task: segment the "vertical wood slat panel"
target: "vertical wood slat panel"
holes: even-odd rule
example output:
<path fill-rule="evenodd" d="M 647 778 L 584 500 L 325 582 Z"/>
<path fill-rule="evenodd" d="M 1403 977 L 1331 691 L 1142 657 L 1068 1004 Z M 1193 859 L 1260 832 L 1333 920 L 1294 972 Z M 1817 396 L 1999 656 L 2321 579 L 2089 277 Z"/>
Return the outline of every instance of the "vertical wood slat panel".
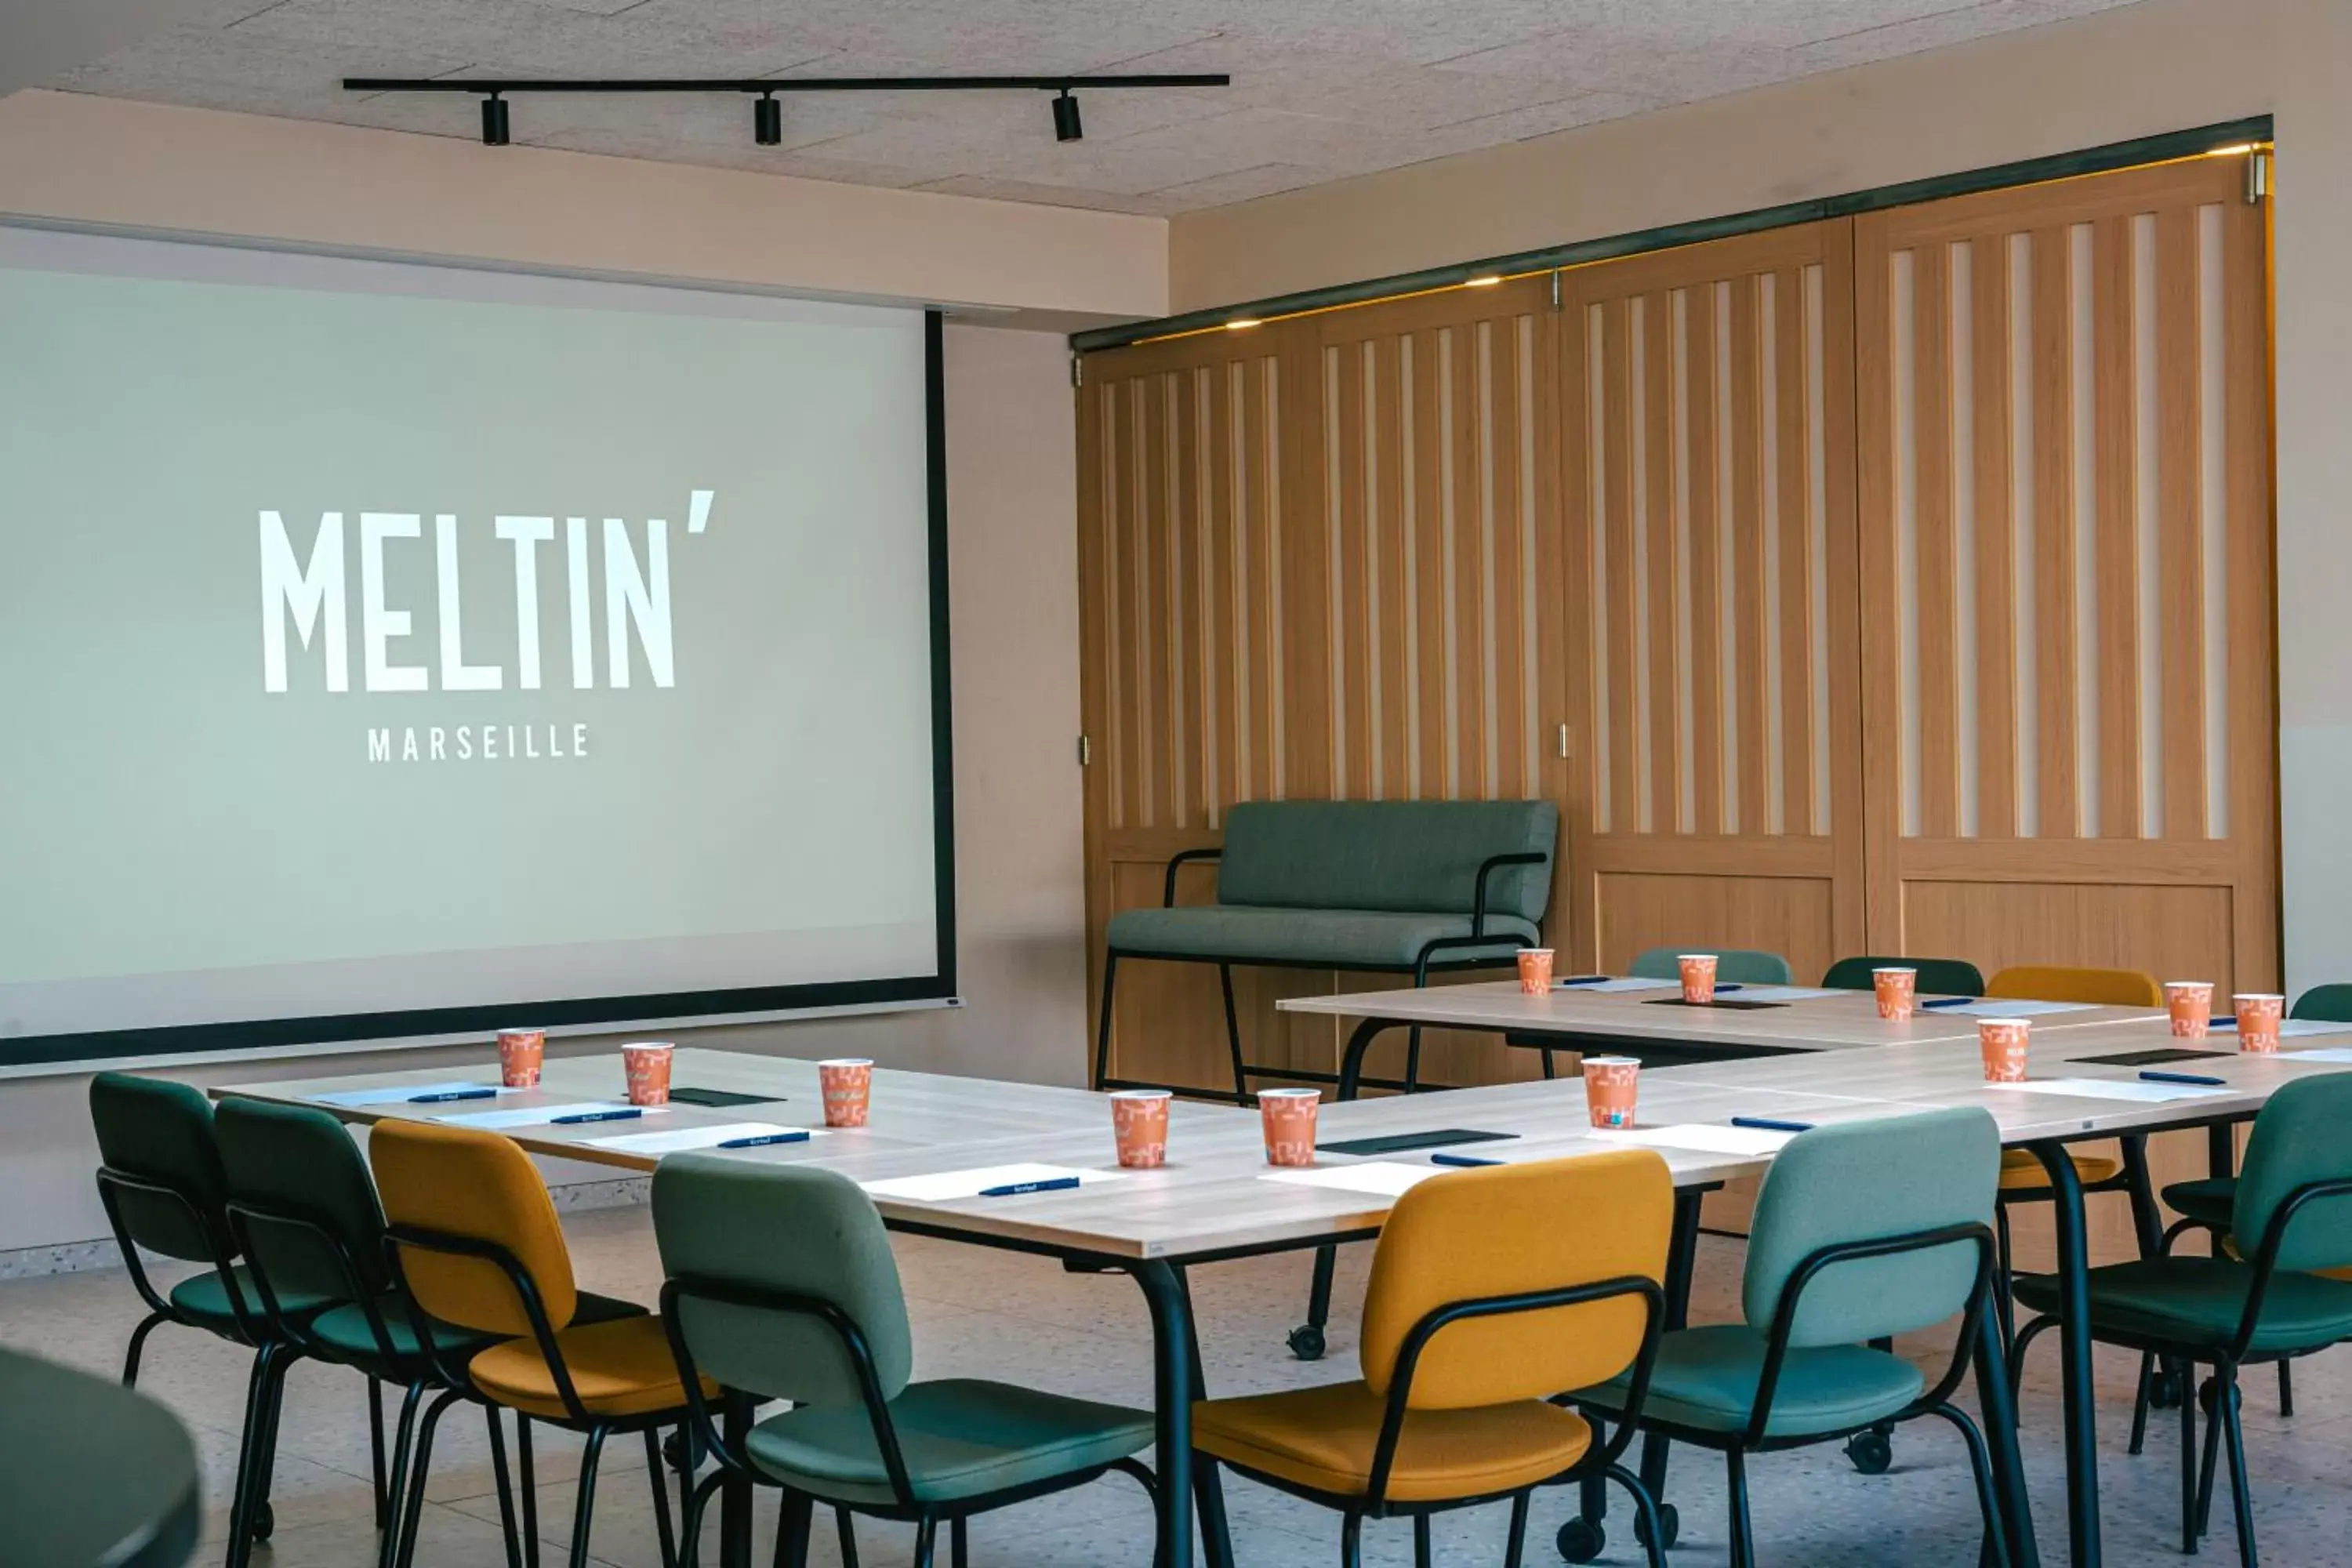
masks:
<path fill-rule="evenodd" d="M 1920 835 L 1950 837 L 1958 832 L 1958 687 L 1953 478 L 1950 258 L 1946 246 L 1923 246 L 1916 252 L 1914 295 L 1914 451 L 1916 588 L 1918 690 Z"/>
<path fill-rule="evenodd" d="M 1685 291 L 1685 467 L 1683 506 L 1688 538 L 1690 632 L 1695 831 L 1706 835 L 1737 831 L 1726 818 L 1722 671 L 1723 609 L 1718 515 L 1715 289 L 1706 285 Z"/>
<path fill-rule="evenodd" d="M 1403 374 L 1409 338 L 1399 334 L 1376 345 L 1377 396 L 1376 447 L 1382 455 L 1375 504 L 1381 524 L 1376 552 L 1380 636 L 1373 640 L 1374 657 L 1379 660 L 1378 731 L 1373 794 L 1385 799 L 1412 796 L 1408 758 L 1421 647 L 1411 593 L 1416 586 L 1412 574 L 1415 521 L 1409 508 L 1406 473 L 1413 456 L 1408 443 L 1406 417 L 1410 395 Z"/>
<path fill-rule="evenodd" d="M 1250 668 L 1244 673 L 1250 702 L 1250 798 L 1263 799 L 1277 797 L 1282 742 L 1276 708 L 1276 693 L 1282 659 L 1276 606 L 1278 530 L 1269 505 L 1271 472 L 1276 461 L 1276 439 L 1269 414 L 1266 368 L 1255 363 L 1241 365 L 1241 455 L 1243 492 L 1248 524 L 1246 534 L 1247 581 L 1244 597 L 1249 621 Z"/>
<path fill-rule="evenodd" d="M 2161 572 L 2160 627 L 2146 629 L 2160 640 L 2162 665 L 2164 832 L 2171 839 L 2200 839 L 2207 836 L 2205 742 L 2205 591 L 2200 512 L 2203 489 L 2198 213 L 2191 208 L 2174 208 L 2158 215 L 2156 267 L 2158 341 L 2158 532 Z"/>
<path fill-rule="evenodd" d="M 1448 443 L 1452 465 L 1453 570 L 1451 599 L 1454 626 L 1451 635 L 1454 719 L 1448 739 L 1451 760 L 1448 795 L 1472 799 L 1486 795 L 1486 748 L 1485 663 L 1476 652 L 1486 642 L 1483 531 L 1484 495 L 1481 461 L 1483 420 L 1478 336 L 1475 323 L 1449 332 L 1450 434 Z"/>
<path fill-rule="evenodd" d="M 1735 583 L 1731 631 L 1737 645 L 1738 691 L 1726 699 L 1736 703 L 1741 744 L 1737 761 L 1740 819 L 1726 830 L 1756 833 L 1787 831 L 1769 812 L 1771 710 L 1762 596 L 1767 584 L 1763 444 L 1769 437 L 1763 423 L 1760 281 L 1751 274 L 1730 281 L 1730 406 Z"/>
<path fill-rule="evenodd" d="M 1198 563 L 1203 518 L 1200 478 L 1199 370 L 1191 368 L 1171 378 L 1171 472 L 1169 492 L 1169 615 L 1171 679 L 1171 787 L 1174 826 L 1200 826 L 1207 817 L 1202 770 L 1206 753 L 1200 630 L 1202 584 Z"/>
<path fill-rule="evenodd" d="M 2094 299 L 2076 307 L 2091 310 L 2094 334 L 2096 518 L 2095 531 L 2099 636 L 2095 659 L 2099 703 L 2099 826 L 2102 837 L 2137 837 L 2141 830 L 2138 588 L 2137 480 L 2132 237 L 2130 218 L 2109 216 L 2096 222 L 2093 242 Z"/>
<path fill-rule="evenodd" d="M 1647 601 L 1639 608 L 1647 627 L 1648 692 L 1643 741 L 1650 764 L 1650 830 L 1668 834 L 1685 830 L 1680 818 L 1682 755 L 1679 668 L 1681 634 L 1675 523 L 1672 337 L 1669 296 L 1661 290 L 1641 298 L 1642 330 L 1637 346 L 1642 368 L 1643 471 L 1637 480 L 1643 486 Z"/>
<path fill-rule="evenodd" d="M 1975 554 L 1978 833 L 1985 838 L 2011 838 L 2017 830 L 2018 774 L 2014 545 L 2017 519 L 2013 516 L 2011 313 L 2009 243 L 2005 237 L 1974 244 L 1971 264 L 1972 449 L 1957 459 L 1973 464 L 1973 546 Z"/>
<path fill-rule="evenodd" d="M 1773 274 L 1774 427 L 1779 550 L 1780 701 L 1785 831 L 1791 834 L 1827 832 L 1830 825 L 1814 821 L 1816 739 L 1830 716 L 1816 711 L 1813 671 L 1817 643 L 1812 584 L 1815 566 L 1811 521 L 1813 504 L 1809 424 L 1812 391 L 1807 349 L 1804 271 L 1795 268 Z"/>
<path fill-rule="evenodd" d="M 1446 585 L 1448 559 L 1444 531 L 1445 498 L 1442 378 L 1446 372 L 1439 331 L 1425 329 L 1412 333 L 1412 429 L 1415 445 L 1413 469 L 1418 666 L 1415 671 L 1419 750 L 1412 793 L 1424 797 L 1443 795 L 1448 791 L 1446 727 L 1449 691 L 1445 674 L 1448 647 Z"/>
<path fill-rule="evenodd" d="M 1205 659 L 1214 710 L 1215 773 L 1210 805 L 1210 826 L 1221 826 L 1223 808 L 1246 796 L 1247 784 L 1243 755 L 1245 744 L 1241 692 L 1250 658 L 1245 643 L 1240 593 L 1246 545 L 1237 543 L 1234 500 L 1237 459 L 1233 433 L 1234 405 L 1232 367 L 1219 364 L 1205 369 L 1207 447 L 1204 482 L 1208 494 L 1208 572 Z"/>
<path fill-rule="evenodd" d="M 1337 399 L 1326 426 L 1327 438 L 1336 447 L 1335 489 L 1329 512 L 1333 532 L 1327 536 L 1328 560 L 1337 574 L 1332 602 L 1335 658 L 1330 689 L 1335 721 L 1333 731 L 1335 797 L 1362 799 L 1370 796 L 1368 601 L 1365 409 L 1363 355 L 1357 344 L 1327 345 L 1323 353 L 1331 374 L 1326 386 L 1336 386 Z"/>
<path fill-rule="evenodd" d="M 2038 721 L 2039 834 L 2043 837 L 2070 838 L 2080 827 L 2075 575 L 2074 384 L 2071 233 L 2066 226 L 2039 227 L 2032 234 L 2032 279 L 2034 478 Z"/>
<path fill-rule="evenodd" d="M 1619 298 L 1602 305 L 1603 363 L 1602 451 L 1607 515 L 1601 520 L 1607 558 L 1603 605 L 1607 619 L 1609 684 L 1606 721 L 1609 726 L 1610 816 L 1603 827 L 1612 831 L 1634 831 L 1643 816 L 1636 796 L 1639 776 L 1640 731 L 1634 624 L 1643 608 L 1634 602 L 1633 506 L 1636 478 L 1633 471 L 1633 346 L 1630 302 Z"/>
<path fill-rule="evenodd" d="M 1479 651 L 1491 700 L 1486 740 L 1489 769 L 1485 795 L 1500 798 L 1517 797 L 1525 788 L 1527 738 L 1524 723 L 1524 645 L 1534 630 L 1526 622 L 1522 587 L 1521 450 L 1526 437 L 1520 419 L 1520 343 L 1517 321 L 1507 317 L 1487 328 L 1486 418 L 1483 425 L 1489 501 L 1484 532 L 1486 562 L 1485 590 L 1491 611 L 1486 639 Z"/>

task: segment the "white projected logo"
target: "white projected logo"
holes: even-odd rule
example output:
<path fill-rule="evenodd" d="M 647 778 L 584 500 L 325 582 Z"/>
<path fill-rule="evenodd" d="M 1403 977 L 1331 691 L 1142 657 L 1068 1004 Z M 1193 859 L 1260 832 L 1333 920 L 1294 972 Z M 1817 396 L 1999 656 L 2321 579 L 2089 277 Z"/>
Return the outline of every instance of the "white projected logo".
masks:
<path fill-rule="evenodd" d="M 458 514 L 433 516 L 438 665 L 397 662 L 393 644 L 412 636 L 412 610 L 387 602 L 386 553 L 424 537 L 424 514 L 370 511 L 357 518 L 362 689 L 369 693 L 505 690 L 539 691 L 544 681 L 539 587 L 543 549 L 557 541 L 556 518 L 497 515 L 491 530 L 509 550 L 514 637 L 510 662 L 468 663 L 465 647 Z M 657 517 L 645 522 L 643 556 L 628 521 L 608 516 L 595 532 L 585 517 L 564 518 L 560 566 L 565 581 L 570 689 L 590 690 L 598 686 L 596 618 L 591 571 L 602 555 L 604 685 L 627 690 L 639 661 L 653 688 L 676 686 L 668 522 Z M 304 555 L 299 552 L 280 511 L 257 513 L 264 691 L 289 691 L 289 641 L 320 658 L 327 692 L 351 691 L 347 530 L 343 512 L 323 513 Z M 577 756 L 585 752 L 586 726 L 457 725 L 454 745 L 442 726 L 405 731 L 404 760 L 499 760 L 501 730 L 507 756 Z M 691 491 L 688 533 L 698 536 L 708 528 L 714 491 Z M 391 731 L 369 731 L 370 760 L 392 761 Z M 537 748 L 542 727 L 549 747 Z"/>

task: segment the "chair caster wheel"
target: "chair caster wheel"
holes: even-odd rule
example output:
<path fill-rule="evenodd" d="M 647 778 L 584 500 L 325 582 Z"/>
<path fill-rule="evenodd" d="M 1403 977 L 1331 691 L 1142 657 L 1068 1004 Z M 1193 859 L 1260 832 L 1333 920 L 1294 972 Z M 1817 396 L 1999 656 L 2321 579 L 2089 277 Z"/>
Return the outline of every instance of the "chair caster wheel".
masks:
<path fill-rule="evenodd" d="M 1596 1560 L 1606 1545 L 1606 1534 L 1602 1527 L 1579 1517 L 1570 1520 L 1560 1527 L 1556 1537 L 1556 1546 L 1562 1559 L 1570 1563 L 1585 1563 Z"/>
<path fill-rule="evenodd" d="M 1323 1328 L 1309 1324 L 1297 1327 L 1288 1334 L 1286 1342 L 1289 1349 L 1297 1360 L 1311 1362 L 1322 1359 L 1326 1352 L 1326 1337 Z"/>
<path fill-rule="evenodd" d="M 1844 1451 L 1856 1470 L 1864 1475 L 1875 1476 L 1886 1473 L 1892 1466 L 1891 1441 L 1887 1434 L 1874 1429 L 1854 1435 L 1848 1442 Z"/>
<path fill-rule="evenodd" d="M 2179 1408 L 2181 1397 L 2179 1374 L 2159 1372 L 2151 1375 L 2149 1382 L 2149 1403 L 2152 1409 L 2170 1410 Z"/>
<path fill-rule="evenodd" d="M 255 1509 L 248 1524 L 248 1534 L 255 1542 L 266 1542 L 273 1535 L 275 1524 L 274 1511 L 269 1502 L 264 1500 Z"/>
<path fill-rule="evenodd" d="M 672 1469 L 681 1475 L 688 1475 L 693 1470 L 689 1457 L 689 1447 L 683 1432 L 673 1432 L 663 1441 L 662 1451 L 665 1462 Z"/>
<path fill-rule="evenodd" d="M 1658 1510 L 1663 1539 L 1659 1543 L 1662 1550 L 1673 1550 L 1679 1542 L 1679 1516 L 1675 1506 L 1671 1504 L 1660 1504 Z M 1649 1543 L 1647 1525 L 1638 1510 L 1634 1516 L 1633 1532 L 1637 1542 L 1646 1547 Z"/>

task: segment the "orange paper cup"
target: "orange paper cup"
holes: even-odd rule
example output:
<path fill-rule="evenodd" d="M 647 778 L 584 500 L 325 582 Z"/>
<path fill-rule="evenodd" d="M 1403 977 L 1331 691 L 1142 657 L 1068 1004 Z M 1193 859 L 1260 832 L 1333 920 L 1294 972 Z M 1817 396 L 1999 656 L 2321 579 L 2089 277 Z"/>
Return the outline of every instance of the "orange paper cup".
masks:
<path fill-rule="evenodd" d="M 1581 1062 L 1581 1075 L 1585 1085 L 1591 1125 L 1597 1128 L 1628 1128 L 1635 1126 L 1640 1059 L 1627 1057 L 1588 1056 Z"/>
<path fill-rule="evenodd" d="M 1683 1001 L 1692 1005 L 1710 1005 L 1714 998 L 1717 957 L 1714 954 L 1684 954 L 1678 959 Z"/>
<path fill-rule="evenodd" d="M 1158 1168 L 1165 1163 L 1171 1093 L 1163 1089 L 1133 1089 L 1116 1091 L 1110 1097 L 1118 1166 L 1129 1168 Z"/>
<path fill-rule="evenodd" d="M 1520 992 L 1531 995 L 1548 994 L 1551 987 L 1554 950 L 1539 948 L 1522 948 L 1517 952 L 1517 974 Z"/>
<path fill-rule="evenodd" d="M 864 1058 L 835 1058 L 817 1063 L 826 1126 L 837 1128 L 860 1128 L 868 1125 L 873 1061 Z"/>
<path fill-rule="evenodd" d="M 1267 1163 L 1286 1167 L 1310 1167 L 1315 1162 L 1316 1128 L 1321 1090 L 1310 1087 L 1265 1089 L 1257 1093 Z"/>
<path fill-rule="evenodd" d="M 2268 1053 L 2280 1049 L 2280 1027 L 2284 1007 L 2284 996 L 2272 994 L 2240 994 L 2233 997 L 2239 1047 L 2242 1052 Z"/>
<path fill-rule="evenodd" d="M 503 1087 L 510 1089 L 530 1089 L 539 1086 L 543 1064 L 544 1030 L 514 1028 L 500 1030 L 497 1036 Z"/>
<path fill-rule="evenodd" d="M 1985 1082 L 1991 1083 L 2011 1083 L 2026 1081 L 2028 1075 L 2030 1029 L 2028 1020 L 2018 1018 L 1986 1018 L 1978 1022 Z"/>
<path fill-rule="evenodd" d="M 1909 967 L 1888 966 L 1873 969 L 1873 978 L 1878 1014 L 1883 1020 L 1907 1020 L 1916 1012 L 1916 970 Z"/>
<path fill-rule="evenodd" d="M 2170 1020 L 2170 1032 L 2174 1037 L 2201 1039 L 2207 1036 L 2211 1014 L 2213 987 L 2210 982 L 2166 982 L 2163 988 Z"/>
<path fill-rule="evenodd" d="M 627 1044 L 622 1047 L 629 1103 L 642 1107 L 663 1106 L 668 1102 L 674 1046 L 668 1043 L 646 1042 Z"/>

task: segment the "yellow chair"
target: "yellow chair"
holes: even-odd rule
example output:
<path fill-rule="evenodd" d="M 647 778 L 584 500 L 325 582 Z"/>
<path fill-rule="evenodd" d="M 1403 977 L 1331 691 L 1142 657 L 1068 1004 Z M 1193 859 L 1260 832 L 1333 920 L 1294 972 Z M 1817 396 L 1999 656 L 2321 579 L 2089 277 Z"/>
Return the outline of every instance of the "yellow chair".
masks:
<path fill-rule="evenodd" d="M 1618 1463 L 1646 1392 L 1664 1312 L 1662 1287 L 1675 1194 L 1666 1165 L 1653 1151 L 1633 1150 L 1577 1159 L 1469 1170 L 1426 1179 L 1399 1198 L 1378 1241 L 1366 1295 L 1357 1383 L 1198 1403 L 1193 1442 L 1205 1475 L 1206 1524 L 1214 1538 L 1224 1534 L 1217 1462 L 1276 1489 L 1342 1512 L 1342 1562 L 1359 1566 L 1362 1521 L 1401 1514 L 1413 1519 L 1417 1564 L 1428 1568 L 1433 1513 L 1507 1498 L 1512 1502 L 1508 1564 L 1521 1563 L 1531 1489 L 1565 1478 L 1610 1475 L 1633 1489 L 1653 1542 L 1661 1537 L 1648 1493 Z M 1630 1372 L 1629 1404 L 1613 1438 L 1599 1446 L 1587 1418 L 1549 1400 Z"/>
<path fill-rule="evenodd" d="M 2020 965 L 2002 969 L 1986 984 L 1987 998 L 2044 1001 L 2133 1007 L 2163 1007 L 2162 985 L 2146 973 L 2131 970 L 2056 966 Z M 2047 1174 L 2032 1153 L 2021 1149 L 2003 1152 L 2000 1185 L 2003 1194 L 2049 1197 Z M 2123 1170 L 2123 1162 L 2113 1156 L 2070 1152 L 2070 1156 L 2085 1188 L 2113 1181 Z"/>
<path fill-rule="evenodd" d="M 538 1562 L 530 1423 L 540 1420 L 584 1436 L 570 1559 L 575 1568 L 587 1563 L 595 1480 L 604 1440 L 612 1434 L 644 1434 L 663 1563 L 673 1568 L 678 1559 L 665 1482 L 659 1429 L 686 1424 L 688 1405 L 661 1320 L 640 1310 L 586 1297 L 577 1289 L 566 1243 L 548 1191 L 530 1158 L 514 1143 L 491 1132 L 391 1121 L 373 1131 L 369 1152 L 384 1210 L 395 1269 L 419 1315 L 414 1326 L 420 1342 L 436 1344 L 429 1321 L 507 1338 L 457 1365 L 439 1369 L 451 1390 L 429 1409 L 419 1431 L 407 1521 L 402 1532 L 401 1563 L 410 1561 L 436 1419 L 460 1394 L 517 1414 L 525 1550 Z M 618 1305 L 626 1316 L 595 1310 Z"/>

